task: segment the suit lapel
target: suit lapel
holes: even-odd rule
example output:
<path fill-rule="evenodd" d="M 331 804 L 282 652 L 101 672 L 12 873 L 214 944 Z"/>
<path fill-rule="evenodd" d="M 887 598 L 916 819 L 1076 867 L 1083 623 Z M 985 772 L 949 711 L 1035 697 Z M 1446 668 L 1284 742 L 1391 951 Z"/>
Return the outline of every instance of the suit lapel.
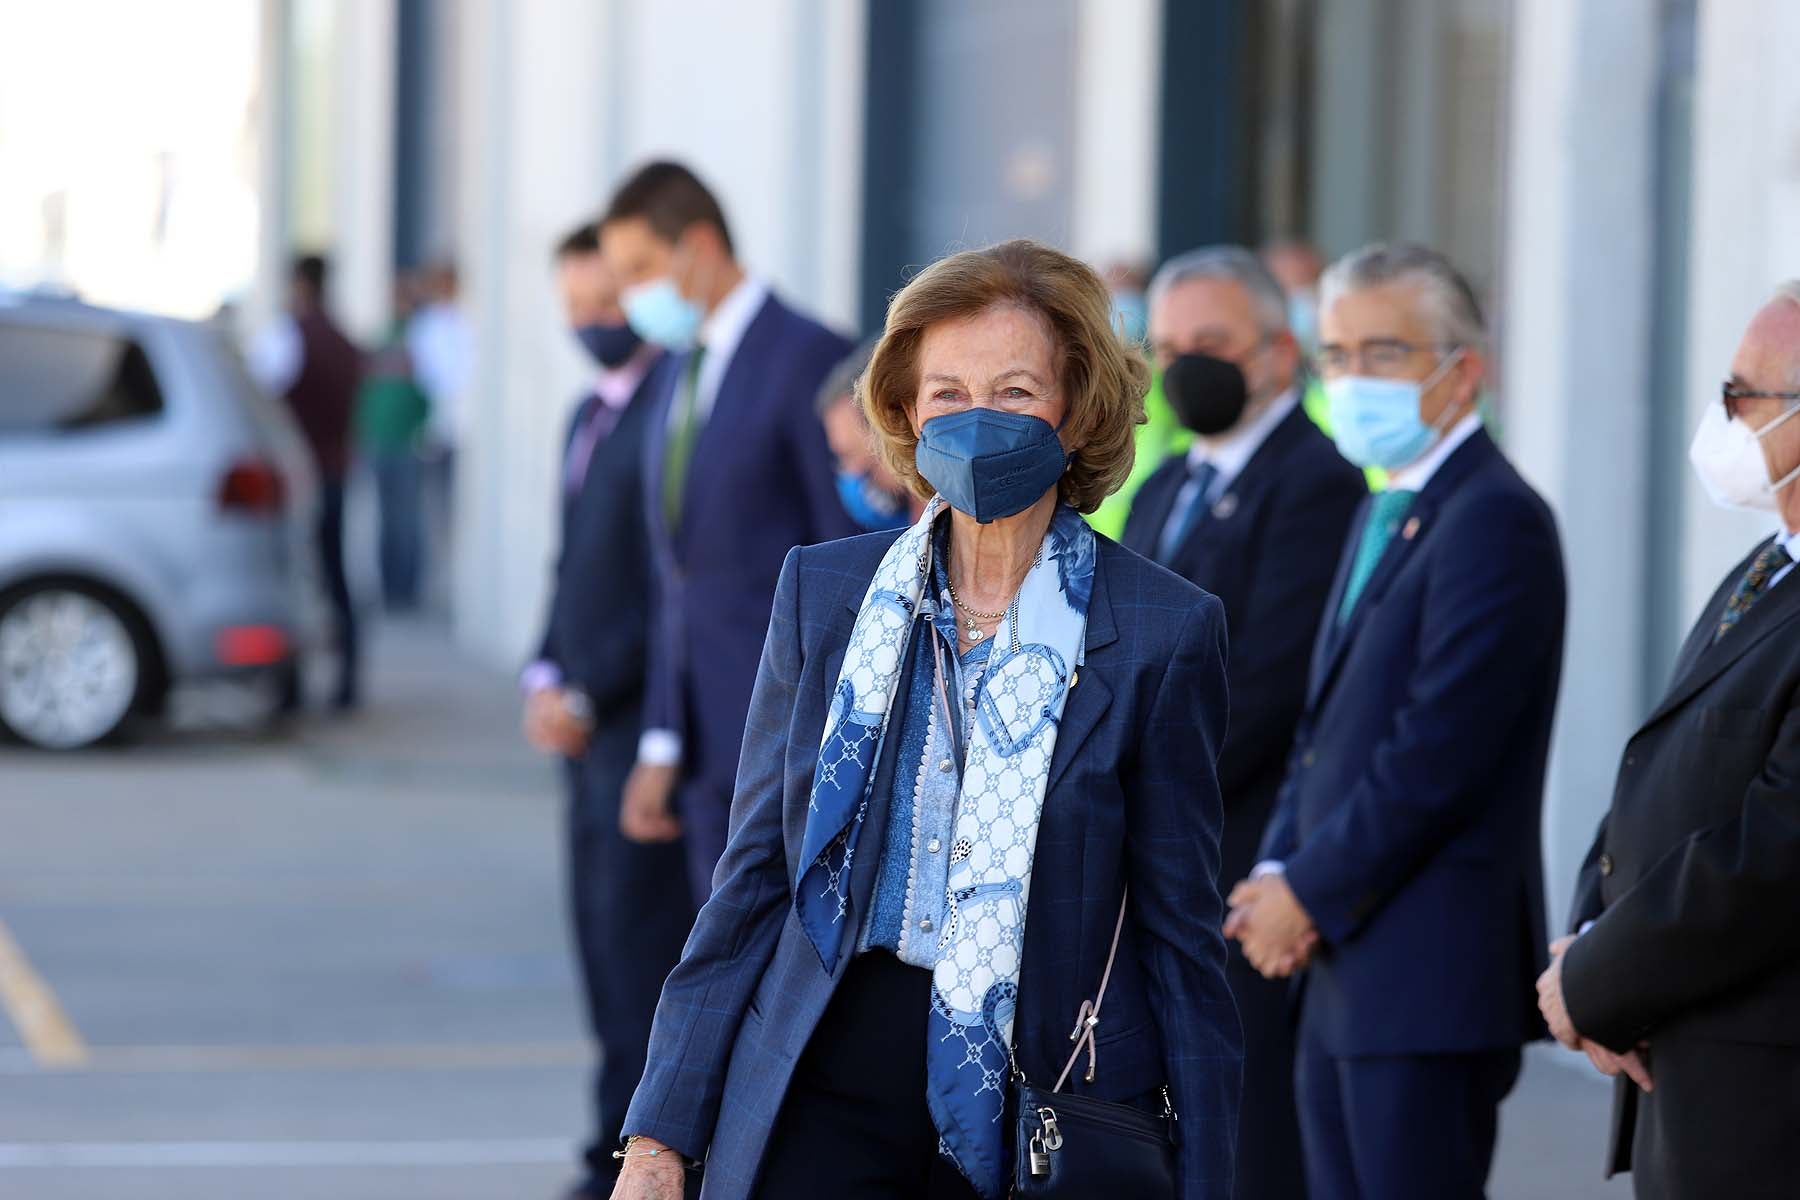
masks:
<path fill-rule="evenodd" d="M 1765 639 L 1800 615 L 1800 580 L 1785 578 L 1758 601 L 1726 636 L 1715 641 L 1713 637 L 1723 605 L 1747 567 L 1747 562 L 1737 569 L 1697 624 L 1682 655 L 1683 669 L 1679 669 L 1668 696 L 1645 724 L 1652 724 L 1679 707 Z"/>
<path fill-rule="evenodd" d="M 1342 631 L 1336 619 L 1354 560 L 1356 548 L 1373 501 L 1366 497 L 1360 503 L 1350 526 L 1351 533 L 1342 551 L 1327 603 L 1323 611 L 1313 650 L 1308 692 L 1309 705 L 1316 700 L 1322 689 L 1329 668 L 1335 665 L 1337 648 Z"/>
<path fill-rule="evenodd" d="M 712 460 L 722 454 L 727 457 L 744 454 L 744 424 L 753 416 L 737 400 L 747 380 L 758 376 L 772 349 L 771 343 L 778 332 L 780 307 L 772 293 L 762 304 L 727 361 L 712 403 L 696 436 L 685 479 L 682 509 L 684 513 L 694 509 L 706 491 L 726 476 L 712 468 Z M 691 523 L 683 521 L 681 535 L 684 542 Z"/>
<path fill-rule="evenodd" d="M 1059 724 L 1056 741 L 1046 783 L 1045 796 L 1051 792 L 1110 707 L 1112 692 L 1105 679 L 1107 656 L 1095 653 L 1119 640 L 1107 592 L 1103 560 L 1098 555 L 1085 635 L 1085 660 L 1075 671 Z"/>
<path fill-rule="evenodd" d="M 1376 608 L 1398 572 L 1436 528 L 1438 510 L 1455 488 L 1499 452 L 1485 431 L 1478 431 L 1445 461 L 1410 506 L 1398 533 L 1390 540 L 1347 620 L 1338 628 L 1337 616 L 1348 577 L 1348 564 L 1354 560 L 1356 546 L 1364 532 L 1369 507 L 1366 501 L 1353 528 L 1352 539 L 1340 564 L 1339 578 L 1323 619 L 1332 630 L 1322 669 L 1316 672 L 1311 702 L 1316 703 L 1330 684 L 1347 651 Z"/>
<path fill-rule="evenodd" d="M 1272 429 L 1235 476 L 1213 501 L 1204 505 L 1185 533 L 1182 541 L 1174 550 L 1171 561 L 1185 578 L 1194 578 L 1184 567 L 1189 564 L 1196 550 L 1222 534 L 1226 528 L 1234 528 L 1245 523 L 1277 477 L 1281 460 L 1303 431 L 1296 422 L 1310 422 L 1301 406 L 1297 406 Z"/>

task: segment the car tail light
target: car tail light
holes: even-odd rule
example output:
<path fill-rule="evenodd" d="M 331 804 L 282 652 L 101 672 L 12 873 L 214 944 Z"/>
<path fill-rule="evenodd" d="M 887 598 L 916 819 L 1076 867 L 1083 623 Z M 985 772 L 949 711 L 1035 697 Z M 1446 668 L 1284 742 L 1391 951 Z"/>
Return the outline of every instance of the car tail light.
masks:
<path fill-rule="evenodd" d="M 287 635 L 280 627 L 269 625 L 249 625 L 223 628 L 218 634 L 216 640 L 216 653 L 221 663 L 230 666 L 265 666 L 284 662 L 290 655 L 290 647 Z"/>
<path fill-rule="evenodd" d="M 281 512 L 285 498 L 285 484 L 282 476 L 275 466 L 263 459 L 246 459 L 232 465 L 223 478 L 220 490 L 220 506 L 227 510 L 249 513 L 271 514 Z"/>

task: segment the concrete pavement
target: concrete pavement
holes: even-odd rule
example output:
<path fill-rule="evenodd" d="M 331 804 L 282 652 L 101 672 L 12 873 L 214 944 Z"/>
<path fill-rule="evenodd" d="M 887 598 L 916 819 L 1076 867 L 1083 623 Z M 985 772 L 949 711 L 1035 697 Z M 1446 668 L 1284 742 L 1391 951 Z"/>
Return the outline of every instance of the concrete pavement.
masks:
<path fill-rule="evenodd" d="M 386 627 L 374 641 L 369 709 L 346 721 L 312 717 L 272 737 L 205 728 L 154 733 L 138 744 L 62 759 L 0 748 L 0 919 L 78 1036 L 85 1062 L 50 1066 L 22 1040 L 16 1021 L 0 1020 L 0 1200 L 224 1200 L 426 1200 L 529 1200 L 558 1194 L 587 1117 L 585 1048 L 562 911 L 560 801 L 554 773 L 519 744 L 512 681 L 461 660 L 432 626 Z M 1502 1200 L 1581 1200 L 1630 1194 L 1597 1178 L 1608 1091 L 1548 1048 L 1534 1053 L 1506 1111 L 1492 1194 Z"/>

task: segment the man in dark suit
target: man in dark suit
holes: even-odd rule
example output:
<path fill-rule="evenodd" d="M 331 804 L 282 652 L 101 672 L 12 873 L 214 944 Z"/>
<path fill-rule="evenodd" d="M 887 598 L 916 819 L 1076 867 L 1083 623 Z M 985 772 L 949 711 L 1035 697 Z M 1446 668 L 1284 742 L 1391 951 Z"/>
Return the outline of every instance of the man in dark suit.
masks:
<path fill-rule="evenodd" d="M 1237 246 L 1191 251 L 1164 264 L 1150 288 L 1149 336 L 1171 406 L 1198 439 L 1186 455 L 1164 462 L 1136 494 L 1122 542 L 1220 597 L 1230 630 L 1229 681 L 1231 716 L 1218 767 L 1225 812 L 1220 878 L 1231 882 L 1248 876 L 1276 797 L 1305 697 L 1308 659 L 1347 530 L 1366 489 L 1364 479 L 1305 415 L 1295 385 L 1300 350 L 1287 324 L 1285 294 L 1254 254 Z M 1245 1070 L 1235 1194 L 1248 1200 L 1305 1196 L 1293 1091 L 1293 1011 L 1286 982 L 1264 979 L 1235 948 L 1227 971 L 1245 1031 Z"/>
<path fill-rule="evenodd" d="M 813 402 L 828 371 L 852 349 L 848 340 L 789 308 L 738 263 L 722 208 L 704 184 L 683 165 L 654 161 L 620 186 L 599 224 L 603 255 L 623 288 L 625 315 L 639 335 L 672 351 L 671 369 L 660 383 L 645 458 L 648 519 L 658 587 L 658 623 L 650 653 L 645 729 L 621 814 L 626 835 L 643 841 L 685 836 L 691 885 L 697 904 L 709 895 L 714 867 L 723 850 L 746 716 L 779 570 L 790 547 L 848 536 L 857 531 L 837 497 L 834 461 Z"/>
<path fill-rule="evenodd" d="M 1637 1197 L 1754 1200 L 1795 1195 L 1792 1152 L 1800 1140 L 1800 582 L 1791 576 L 1800 544 L 1800 281 L 1793 281 L 1757 314 L 1743 337 L 1719 406 L 1705 415 L 1690 456 L 1709 492 L 1723 504 L 1778 513 L 1779 530 L 1728 573 L 1685 643 L 1667 696 L 1626 744 L 1611 806 L 1579 877 L 1570 935 L 1552 945 L 1553 962 L 1539 983 L 1542 1010 L 1560 1041 L 1586 1051 L 1598 1069 L 1617 1078 L 1607 1175 L 1630 1169 Z"/>
<path fill-rule="evenodd" d="M 586 1180 L 571 1193 L 572 1200 L 610 1195 L 622 1120 L 643 1068 L 655 1006 L 665 977 L 677 961 L 694 915 L 679 842 L 640 843 L 625 839 L 618 824 L 622 789 L 635 758 L 642 717 L 646 649 L 651 626 L 651 564 L 644 517 L 643 448 L 656 403 L 655 388 L 665 357 L 631 333 L 618 306 L 618 291 L 600 258 L 596 226 L 589 224 L 569 235 L 557 250 L 558 279 L 571 329 L 598 368 L 590 388 L 573 415 L 558 472 L 563 536 L 547 624 L 538 658 L 525 672 L 525 734 L 535 747 L 563 757 L 569 786 L 568 877 L 573 926 L 592 1028 L 604 1054 L 595 1081 L 597 1133 L 585 1152 Z"/>
<path fill-rule="evenodd" d="M 1295 1077 L 1309 1192 L 1317 1197 L 1442 1200 L 1483 1195 L 1501 1103 L 1517 1076 L 1523 1043 L 1543 1035 L 1532 983 L 1544 961 L 1540 818 L 1542 785 L 1561 661 L 1566 586 L 1553 516 L 1490 441 L 1476 411 L 1486 337 L 1473 291 L 1440 255 L 1414 246 L 1374 246 L 1347 256 L 1324 277 L 1321 360 L 1338 446 L 1353 463 L 1389 470 L 1389 489 L 1371 498 L 1353 524 L 1315 648 L 1308 698 L 1279 802 L 1252 879 L 1234 889 L 1228 928 L 1256 967 L 1278 977 L 1306 963 Z"/>

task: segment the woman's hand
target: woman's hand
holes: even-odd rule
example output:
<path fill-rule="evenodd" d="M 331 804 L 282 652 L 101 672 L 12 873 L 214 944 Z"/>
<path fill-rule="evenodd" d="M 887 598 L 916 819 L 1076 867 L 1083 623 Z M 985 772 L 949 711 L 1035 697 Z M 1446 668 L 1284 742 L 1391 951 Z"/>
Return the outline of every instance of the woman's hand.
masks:
<path fill-rule="evenodd" d="M 631 1142 L 617 1182 L 611 1195 L 613 1200 L 683 1200 L 686 1170 L 681 1155 L 651 1138 L 639 1137 Z M 661 1151 L 653 1155 L 649 1151 Z"/>

